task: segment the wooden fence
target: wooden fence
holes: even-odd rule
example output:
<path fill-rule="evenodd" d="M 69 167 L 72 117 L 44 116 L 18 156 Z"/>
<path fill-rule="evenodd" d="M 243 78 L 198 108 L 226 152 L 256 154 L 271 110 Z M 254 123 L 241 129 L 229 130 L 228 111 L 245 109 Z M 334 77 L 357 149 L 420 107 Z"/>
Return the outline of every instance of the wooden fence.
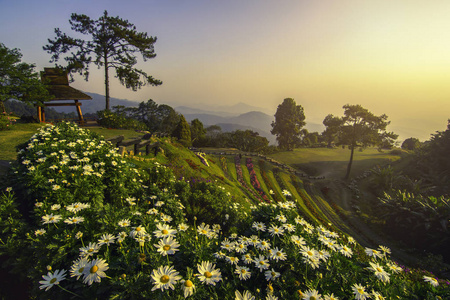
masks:
<path fill-rule="evenodd" d="M 106 140 L 112 143 L 115 147 L 119 148 L 119 153 L 122 155 L 126 152 L 126 147 L 133 146 L 133 154 L 137 154 L 142 151 L 140 149 L 145 147 L 145 154 L 148 155 L 150 154 L 152 150 L 157 149 L 158 152 L 160 144 L 159 141 L 155 142 L 149 139 L 152 136 L 145 135 L 141 137 L 125 140 L 123 135 L 118 136 L 113 137 L 106 139 Z"/>

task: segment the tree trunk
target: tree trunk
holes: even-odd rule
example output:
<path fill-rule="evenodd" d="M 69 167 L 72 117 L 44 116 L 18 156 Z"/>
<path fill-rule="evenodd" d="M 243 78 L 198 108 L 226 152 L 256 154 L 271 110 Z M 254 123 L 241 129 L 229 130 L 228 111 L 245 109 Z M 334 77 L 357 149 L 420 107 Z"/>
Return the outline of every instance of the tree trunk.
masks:
<path fill-rule="evenodd" d="M 351 154 L 349 162 L 347 168 L 347 172 L 345 178 L 345 180 L 348 180 L 350 176 L 351 169 L 353 160 L 354 150 L 355 147 L 352 143 L 351 148 Z"/>
<path fill-rule="evenodd" d="M 6 113 L 6 108 L 5 110 L 4 102 L 0 100 L 0 113 Z"/>
<path fill-rule="evenodd" d="M 105 71 L 105 99 L 106 105 L 105 109 L 108 110 L 110 110 L 110 104 L 109 85 L 109 74 L 108 72 L 109 68 L 108 64 L 107 53 L 105 53 L 104 63 Z"/>

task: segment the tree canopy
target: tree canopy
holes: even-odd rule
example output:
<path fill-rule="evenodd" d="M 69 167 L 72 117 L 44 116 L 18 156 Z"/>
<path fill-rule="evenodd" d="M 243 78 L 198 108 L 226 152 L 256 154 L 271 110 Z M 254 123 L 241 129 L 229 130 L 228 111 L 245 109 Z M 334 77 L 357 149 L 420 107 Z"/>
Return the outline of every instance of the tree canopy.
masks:
<path fill-rule="evenodd" d="M 301 143 L 302 128 L 305 124 L 305 117 L 303 108 L 301 105 L 297 105 L 293 98 L 285 98 L 283 103 L 278 106 L 275 116 L 275 121 L 273 121 L 271 125 L 272 127 L 271 133 L 275 135 L 278 143 L 279 147 L 284 150 L 292 150 L 293 148 Z"/>
<path fill-rule="evenodd" d="M 10 49 L 0 42 L 0 111 L 5 112 L 4 102 L 10 99 L 14 99 L 35 104 L 40 105 L 50 97 L 47 90 L 41 81 L 38 73 L 34 71 L 35 65 L 27 63 L 21 61 L 22 55 L 18 48 Z"/>
<path fill-rule="evenodd" d="M 89 66 L 92 62 L 99 68 L 103 68 L 105 79 L 105 94 L 106 110 L 110 109 L 109 76 L 109 69 L 114 69 L 121 84 L 135 91 L 145 85 L 148 84 L 155 86 L 162 84 L 162 81 L 155 79 L 142 70 L 138 69 L 134 67 L 137 63 L 136 53 L 140 53 L 144 61 L 155 57 L 154 46 L 157 38 L 150 36 L 143 32 L 137 32 L 135 25 L 131 24 L 128 20 L 124 20 L 118 17 L 110 17 L 105 9 L 103 16 L 96 21 L 83 14 L 79 14 L 73 13 L 69 21 L 71 25 L 71 29 L 84 35 L 90 36 L 90 40 L 71 37 L 66 34 L 61 32 L 60 28 L 55 28 L 56 37 L 54 40 L 48 39 L 48 44 L 42 48 L 52 55 L 50 62 L 57 62 L 62 54 L 68 54 L 64 58 L 67 63 L 66 69 L 72 74 L 77 73 L 84 76 L 86 81 L 89 79 Z"/>
<path fill-rule="evenodd" d="M 348 179 L 350 175 L 353 160 L 354 150 L 357 147 L 366 148 L 364 147 L 371 146 L 380 145 L 389 141 L 395 140 L 398 136 L 391 132 L 386 132 L 386 128 L 390 123 L 387 119 L 388 117 L 384 114 L 380 116 L 376 116 L 365 108 L 360 105 L 350 105 L 348 104 L 343 106 L 344 110 L 344 116 L 339 118 L 329 114 L 324 121 L 326 128 L 325 132 L 329 134 L 334 133 L 338 145 L 347 145 L 351 151 L 350 158 L 345 178 Z"/>

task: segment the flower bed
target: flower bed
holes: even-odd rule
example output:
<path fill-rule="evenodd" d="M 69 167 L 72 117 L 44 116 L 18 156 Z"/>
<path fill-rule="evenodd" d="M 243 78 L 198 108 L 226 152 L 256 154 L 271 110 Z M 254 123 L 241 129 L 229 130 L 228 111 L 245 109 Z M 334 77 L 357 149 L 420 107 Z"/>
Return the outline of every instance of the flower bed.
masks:
<path fill-rule="evenodd" d="M 256 173 L 254 170 L 252 160 L 252 158 L 247 158 L 246 160 L 246 164 L 248 171 L 249 169 L 250 179 L 251 183 L 254 188 L 258 193 L 263 200 L 269 203 L 270 203 L 270 201 L 266 194 L 264 192 L 259 181 L 258 181 Z"/>
<path fill-rule="evenodd" d="M 87 299 L 250 299 L 252 294 L 257 299 L 295 299 L 317 297 L 347 299 L 357 297 L 363 299 L 380 295 L 403 299 L 446 297 L 449 293 L 448 282 L 435 279 L 431 274 L 404 270 L 389 259 L 389 249 L 382 247 L 375 249 L 364 249 L 354 243 L 353 239 L 309 223 L 299 216 L 292 201 L 286 201 L 275 204 L 261 203 L 246 209 L 235 200 L 231 202 L 225 188 L 203 181 L 197 183 L 176 180 L 169 168 L 152 162 L 144 169 L 137 169 L 131 162 L 116 155 L 114 149 L 100 139 L 74 126 L 65 124 L 44 129 L 23 146 L 17 164 L 9 178 L 17 184 L 0 191 L 0 229 L 2 233 L 1 254 L 9 256 L 16 272 L 31 279 L 33 284 L 32 298 L 53 299 L 82 298 Z M 31 203 L 31 212 L 25 208 Z"/>

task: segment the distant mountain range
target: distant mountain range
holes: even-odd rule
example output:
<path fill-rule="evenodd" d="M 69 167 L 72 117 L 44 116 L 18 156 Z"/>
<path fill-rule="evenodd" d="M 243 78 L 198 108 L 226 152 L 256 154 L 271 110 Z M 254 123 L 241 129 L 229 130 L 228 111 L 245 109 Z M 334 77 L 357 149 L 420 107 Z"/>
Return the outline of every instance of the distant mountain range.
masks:
<path fill-rule="evenodd" d="M 267 138 L 270 144 L 276 144 L 275 136 L 270 133 L 272 120 L 273 122 L 275 117 L 263 112 L 265 109 L 243 103 L 239 103 L 231 106 L 223 106 L 201 105 L 201 108 L 198 108 L 198 104 L 191 106 L 178 106 L 173 108 L 184 116 L 188 122 L 198 118 L 205 126 L 218 125 L 222 128 L 222 131 L 227 132 L 238 130 L 251 130 L 257 132 L 262 136 Z M 81 107 L 83 114 L 92 113 L 105 109 L 105 96 L 100 94 L 84 92 L 94 99 L 90 100 L 81 101 L 82 105 Z M 127 107 L 137 107 L 139 102 L 124 99 L 110 98 L 110 107 L 121 105 Z M 311 132 L 315 131 L 322 132 L 324 128 L 323 124 L 307 123 L 306 128 Z M 68 113 L 75 111 L 73 107 L 55 107 L 56 111 Z"/>

